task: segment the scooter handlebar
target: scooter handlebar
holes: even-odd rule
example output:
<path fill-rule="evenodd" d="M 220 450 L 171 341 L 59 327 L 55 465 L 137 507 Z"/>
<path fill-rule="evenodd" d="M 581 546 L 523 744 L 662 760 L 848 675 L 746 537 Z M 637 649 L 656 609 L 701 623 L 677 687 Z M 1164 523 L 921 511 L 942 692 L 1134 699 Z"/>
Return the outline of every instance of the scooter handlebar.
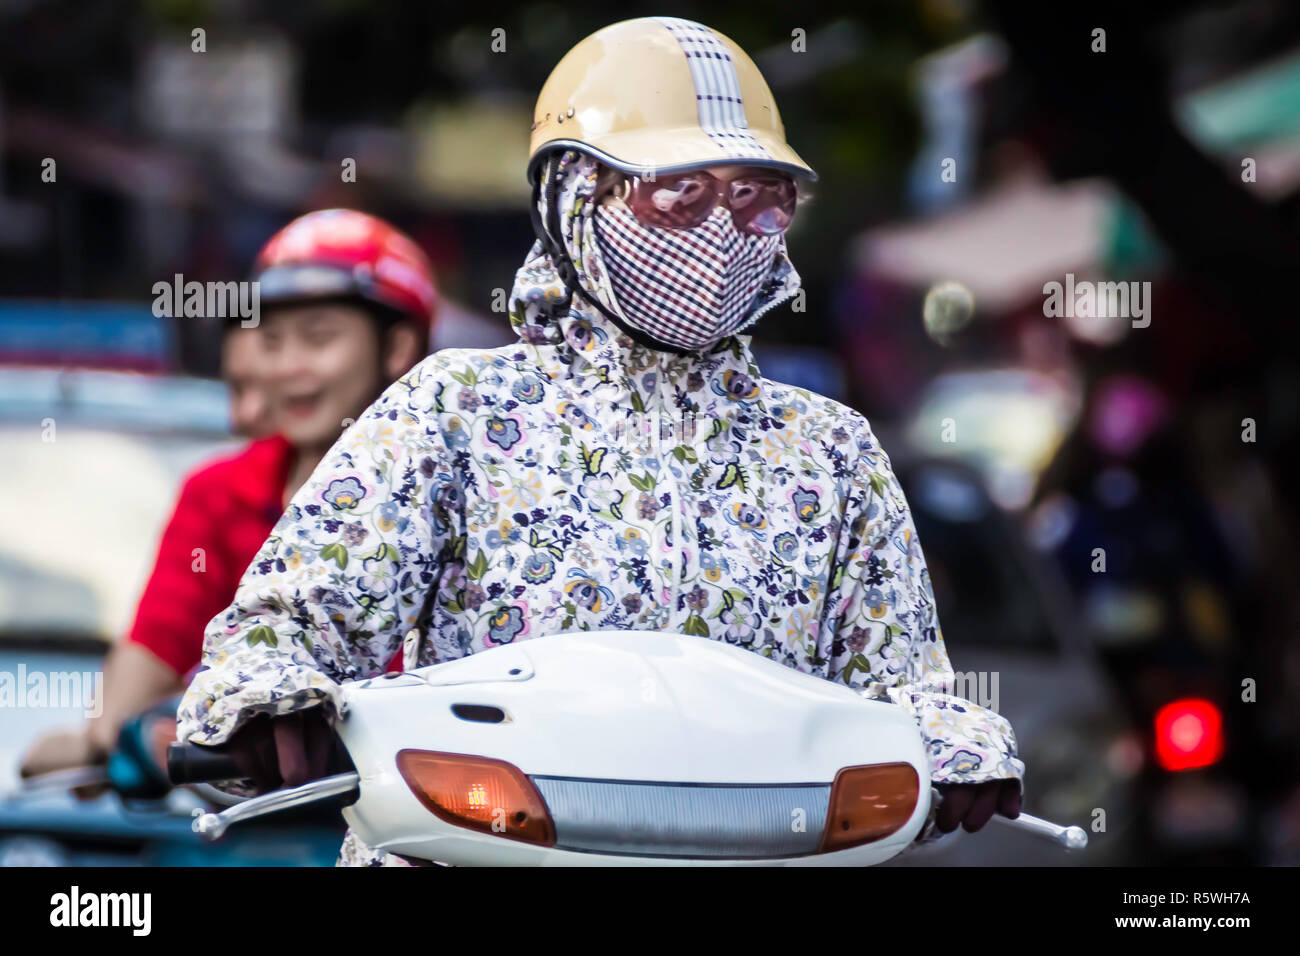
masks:
<path fill-rule="evenodd" d="M 236 779 L 244 776 L 232 757 L 223 746 L 206 746 L 183 742 L 170 744 L 167 751 L 167 772 L 172 783 L 177 785 Z"/>

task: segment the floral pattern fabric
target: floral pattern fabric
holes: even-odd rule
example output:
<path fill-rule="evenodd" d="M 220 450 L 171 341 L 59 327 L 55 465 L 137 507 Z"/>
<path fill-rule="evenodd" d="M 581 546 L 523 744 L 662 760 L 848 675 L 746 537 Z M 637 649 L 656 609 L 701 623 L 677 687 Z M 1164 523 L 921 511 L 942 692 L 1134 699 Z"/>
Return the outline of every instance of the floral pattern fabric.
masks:
<path fill-rule="evenodd" d="M 903 492 L 865 417 L 829 398 L 763 378 L 752 357 L 749 336 L 731 336 L 704 354 L 674 355 L 637 345 L 589 304 L 569 295 L 537 243 L 517 275 L 510 306 L 519 343 L 491 350 L 453 349 L 432 354 L 396 383 L 341 437 L 297 495 L 248 569 L 230 607 L 210 622 L 202 665 L 180 706 L 181 739 L 217 745 L 255 712 L 279 714 L 318 704 L 335 705 L 340 683 L 383 673 L 432 590 L 431 616 L 416 664 L 441 663 L 501 645 L 573 630 L 618 629 L 670 630 L 735 644 L 800 671 L 875 693 L 882 691 L 917 719 L 935 782 L 968 783 L 1024 776 L 1011 726 L 999 714 L 949 693 L 953 679 L 924 559 Z M 595 167 L 575 155 L 569 157 L 563 194 L 564 240 L 588 289 L 608 288 L 590 236 Z M 781 251 L 765 292 L 764 310 L 792 294 L 799 281 Z M 394 863 L 349 837 L 340 863 Z"/>

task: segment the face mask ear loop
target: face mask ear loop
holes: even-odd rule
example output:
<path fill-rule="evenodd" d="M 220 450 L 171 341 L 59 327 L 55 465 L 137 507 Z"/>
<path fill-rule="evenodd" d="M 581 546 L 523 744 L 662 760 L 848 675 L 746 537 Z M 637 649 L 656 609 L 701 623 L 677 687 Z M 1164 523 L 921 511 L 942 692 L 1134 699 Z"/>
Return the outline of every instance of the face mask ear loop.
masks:
<path fill-rule="evenodd" d="M 560 180 L 563 174 L 557 169 L 559 165 L 557 160 L 553 174 L 548 162 L 545 190 L 548 222 L 548 234 L 553 241 L 552 263 L 571 294 L 583 295 L 576 270 L 564 246 L 560 224 L 560 215 L 558 197 Z"/>
<path fill-rule="evenodd" d="M 566 273 L 566 268 L 571 269 L 571 265 L 556 241 L 543 223 L 538 207 L 540 198 L 545 194 L 548 211 L 554 210 L 556 198 L 553 186 L 552 158 L 548 158 L 538 172 L 538 179 L 533 183 L 532 198 L 530 205 L 530 219 L 535 235 L 540 242 L 544 252 L 548 255 L 569 292 L 569 297 L 546 308 L 548 315 L 552 318 L 567 313 L 573 293 L 573 287 Z"/>

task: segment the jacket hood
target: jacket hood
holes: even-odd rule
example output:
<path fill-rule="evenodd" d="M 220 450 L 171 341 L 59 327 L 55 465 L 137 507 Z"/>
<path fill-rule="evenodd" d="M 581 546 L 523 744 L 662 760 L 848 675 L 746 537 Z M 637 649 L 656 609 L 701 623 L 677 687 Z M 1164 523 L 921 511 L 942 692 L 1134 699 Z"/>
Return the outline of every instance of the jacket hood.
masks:
<path fill-rule="evenodd" d="M 523 343 L 549 351 L 551 361 L 601 400 L 628 405 L 637 410 L 667 407 L 730 419 L 740 405 L 760 398 L 762 376 L 750 348 L 751 336 L 737 332 L 704 351 L 682 354 L 657 350 L 636 341 L 589 302 L 568 290 L 551 257 L 537 240 L 517 273 L 510 300 L 510 322 Z M 593 216 L 598 167 L 596 160 L 571 150 L 559 156 L 560 183 L 558 195 L 562 240 L 583 291 L 617 314 L 616 301 L 596 242 Z M 751 327 L 759 317 L 794 296 L 801 283 L 782 242 L 770 273 L 743 328 Z M 548 221 L 544 197 L 538 200 L 542 223 Z"/>

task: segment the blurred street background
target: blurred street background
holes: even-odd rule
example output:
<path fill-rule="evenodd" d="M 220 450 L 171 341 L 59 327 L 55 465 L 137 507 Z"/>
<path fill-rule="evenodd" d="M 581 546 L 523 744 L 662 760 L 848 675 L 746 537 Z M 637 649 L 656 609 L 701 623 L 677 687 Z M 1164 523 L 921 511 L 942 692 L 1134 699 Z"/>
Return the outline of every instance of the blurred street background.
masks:
<path fill-rule="evenodd" d="M 853 14 L 765 2 L 590 5 L 156 0 L 4 0 L 0 23 L 0 668 L 91 668 L 129 623 L 182 474 L 232 440 L 214 326 L 152 314 L 156 281 L 245 279 L 259 246 L 295 215 L 340 205 L 381 215 L 411 234 L 431 257 L 444 301 L 432 347 L 494 347 L 514 340 L 501 303 L 531 242 L 524 168 L 533 101 L 551 68 L 578 39 L 617 19 L 664 14 L 705 21 L 750 51 L 776 94 L 790 142 L 821 176 L 787 238 L 806 293 L 803 312 L 782 306 L 752 330 L 764 375 L 832 396 L 866 413 L 903 479 L 929 563 L 953 667 L 998 674 L 999 705 L 1021 738 L 1028 812 L 1091 829 L 1089 853 L 1070 858 L 1010 829 L 959 835 L 901 864 L 1300 864 L 1300 561 L 1296 552 L 1300 373 L 1293 345 L 1300 297 L 1300 6 L 1288 1 L 1017 4 L 993 0 L 901 0 L 859 5 Z M 190 839 L 185 797 L 144 805 L 109 794 L 96 800 L 0 798 L 0 863 L 333 863 L 336 835 L 282 826 L 268 839 L 208 849 Z M 26 742 L 78 713 L 0 707 L 0 791 L 11 789 Z M 1129 283 L 1131 315 L 1052 307 L 1047 284 Z M 38 440 L 45 419 L 58 420 L 58 443 Z M 206 54 L 191 52 L 193 29 L 205 30 Z"/>

